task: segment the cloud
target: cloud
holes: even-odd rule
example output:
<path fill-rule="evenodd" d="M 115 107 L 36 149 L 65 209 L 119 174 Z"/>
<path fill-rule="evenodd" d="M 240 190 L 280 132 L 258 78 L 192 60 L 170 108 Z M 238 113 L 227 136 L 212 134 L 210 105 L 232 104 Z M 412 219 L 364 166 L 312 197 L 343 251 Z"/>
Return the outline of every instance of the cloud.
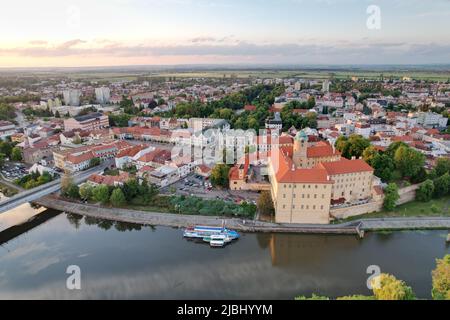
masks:
<path fill-rule="evenodd" d="M 99 42 L 76 39 L 53 45 L 39 45 L 10 48 L 0 48 L 0 56 L 13 56 L 37 58 L 42 57 L 50 58 L 83 56 L 87 58 L 92 57 L 138 58 L 155 57 L 223 57 L 231 60 L 237 57 L 245 58 L 245 61 L 252 59 L 269 62 L 305 63 L 354 63 L 436 63 L 450 61 L 450 44 L 442 43 L 417 43 L 374 41 L 363 39 L 357 42 L 345 41 L 338 41 L 327 43 L 315 41 L 294 43 L 255 43 L 236 39 L 232 36 L 222 38 L 208 37 L 199 37 L 193 38 L 184 43 L 174 44 L 159 44 L 153 43 L 129 44 L 104 40 Z"/>

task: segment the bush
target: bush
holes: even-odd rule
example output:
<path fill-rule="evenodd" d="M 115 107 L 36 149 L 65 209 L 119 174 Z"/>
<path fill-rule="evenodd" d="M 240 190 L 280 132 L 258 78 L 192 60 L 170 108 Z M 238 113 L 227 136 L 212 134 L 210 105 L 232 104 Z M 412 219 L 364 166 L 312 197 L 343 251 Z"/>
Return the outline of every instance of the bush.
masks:
<path fill-rule="evenodd" d="M 70 198 L 73 199 L 79 199 L 80 197 L 79 191 L 79 187 L 75 184 L 73 184 L 65 191 L 65 195 Z"/>
<path fill-rule="evenodd" d="M 374 295 L 377 300 L 414 300 L 415 298 L 414 294 L 411 287 L 407 286 L 405 282 L 397 279 L 392 275 L 386 274 L 382 274 L 372 279 L 372 283 Z"/>
<path fill-rule="evenodd" d="M 394 183 L 390 183 L 385 190 L 385 196 L 383 206 L 386 210 L 391 211 L 396 208 L 396 203 L 399 198 L 398 190 L 398 186 Z"/>
<path fill-rule="evenodd" d="M 337 298 L 336 300 L 375 300 L 375 297 L 373 296 L 355 295 L 351 295 L 353 296 L 345 296 Z"/>
<path fill-rule="evenodd" d="M 437 204 L 433 204 L 430 208 L 433 213 L 437 213 L 441 210 L 435 205 Z"/>
<path fill-rule="evenodd" d="M 431 200 L 434 193 L 434 189 L 435 189 L 433 181 L 429 180 L 426 180 L 419 188 L 416 193 L 416 198 L 418 201 L 427 202 Z"/>
<path fill-rule="evenodd" d="M 110 200 L 111 204 L 116 207 L 120 207 L 126 204 L 127 202 L 125 197 L 121 189 L 119 188 L 115 188 L 117 189 L 114 189 L 111 195 Z"/>
<path fill-rule="evenodd" d="M 432 295 L 433 299 L 438 300 L 450 300 L 450 253 L 442 259 L 436 259 L 436 268 L 432 272 Z"/>
<path fill-rule="evenodd" d="M 104 185 L 97 185 L 93 190 L 93 200 L 97 202 L 102 202 L 100 203 L 104 204 L 108 203 L 110 197 L 109 193 L 109 189 L 108 186 Z"/>
<path fill-rule="evenodd" d="M 312 298 L 309 298 L 305 296 L 299 296 L 294 299 L 300 301 L 305 300 L 329 300 L 331 299 L 325 296 L 321 296 L 314 294 L 310 297 Z"/>

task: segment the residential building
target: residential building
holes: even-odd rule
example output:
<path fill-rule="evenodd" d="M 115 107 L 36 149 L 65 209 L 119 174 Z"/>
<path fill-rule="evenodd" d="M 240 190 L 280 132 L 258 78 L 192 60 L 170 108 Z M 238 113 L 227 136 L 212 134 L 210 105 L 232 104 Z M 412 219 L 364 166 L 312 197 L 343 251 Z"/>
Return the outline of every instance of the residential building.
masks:
<path fill-rule="evenodd" d="M 97 130 L 109 127 L 109 121 L 108 116 L 104 115 L 100 113 L 92 113 L 85 115 L 76 117 L 64 120 L 64 131 L 81 130 Z"/>
<path fill-rule="evenodd" d="M 97 103 L 102 104 L 108 104 L 110 101 L 111 94 L 110 93 L 110 89 L 107 87 L 99 87 L 101 88 L 96 88 L 95 91 L 96 99 Z"/>

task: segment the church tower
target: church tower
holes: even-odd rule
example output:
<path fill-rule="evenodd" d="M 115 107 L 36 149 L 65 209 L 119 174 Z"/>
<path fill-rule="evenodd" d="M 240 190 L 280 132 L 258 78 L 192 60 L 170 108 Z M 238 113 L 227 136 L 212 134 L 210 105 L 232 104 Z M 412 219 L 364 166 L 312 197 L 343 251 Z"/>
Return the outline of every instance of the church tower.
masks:
<path fill-rule="evenodd" d="M 305 132 L 306 131 L 300 130 L 302 131 L 298 132 L 294 139 L 293 158 L 293 160 L 295 164 L 298 168 L 302 168 L 306 166 L 307 159 L 308 137 Z"/>

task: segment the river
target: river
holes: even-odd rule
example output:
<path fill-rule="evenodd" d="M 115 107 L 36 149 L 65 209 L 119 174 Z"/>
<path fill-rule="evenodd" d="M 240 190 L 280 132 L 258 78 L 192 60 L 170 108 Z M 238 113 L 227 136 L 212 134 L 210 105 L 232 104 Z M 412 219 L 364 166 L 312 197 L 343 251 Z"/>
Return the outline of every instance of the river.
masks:
<path fill-rule="evenodd" d="M 435 259 L 444 256 L 450 249 L 445 242 L 447 231 L 368 233 L 364 239 L 360 240 L 353 236 L 265 234 L 244 234 L 240 240 L 222 249 L 211 249 L 208 245 L 188 241 L 183 239 L 181 230 L 163 227 L 152 227 L 98 220 L 75 215 L 48 211 L 48 215 L 26 228 L 15 230 L 8 235 L 0 233 L 0 299 L 217 299 L 291 299 L 296 296 L 317 293 L 333 297 L 351 294 L 371 294 L 366 285 L 368 266 L 375 265 L 407 282 L 420 298 L 430 298 L 431 282 L 431 271 L 435 266 Z M 71 265 L 78 265 L 81 271 L 81 290 L 68 290 L 66 286 L 67 268 Z"/>

